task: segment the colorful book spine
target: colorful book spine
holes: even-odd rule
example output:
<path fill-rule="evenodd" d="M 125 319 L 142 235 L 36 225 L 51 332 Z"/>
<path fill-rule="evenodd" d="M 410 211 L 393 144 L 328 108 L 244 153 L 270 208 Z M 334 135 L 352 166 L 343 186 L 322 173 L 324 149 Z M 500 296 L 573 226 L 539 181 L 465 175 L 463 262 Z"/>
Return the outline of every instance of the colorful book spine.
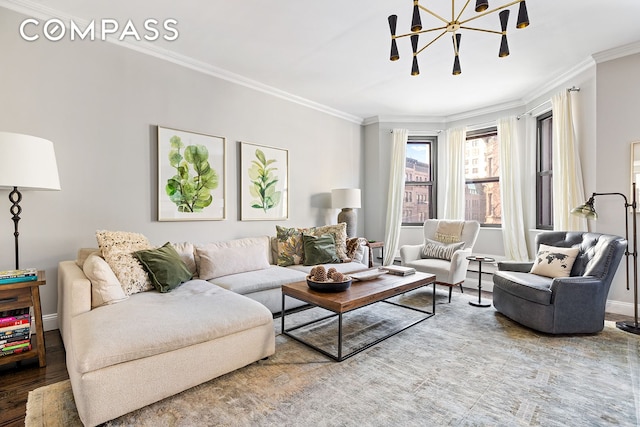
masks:
<path fill-rule="evenodd" d="M 0 344 L 5 344 L 14 342 L 21 341 L 28 339 L 30 339 L 30 334 L 28 333 L 23 333 L 25 334 L 20 334 L 12 336 L 12 337 L 0 339 Z"/>
<path fill-rule="evenodd" d="M 28 269 L 24 269 L 8 270 L 0 271 L 0 278 L 8 278 L 28 276 L 35 275 L 37 276 L 37 269 L 33 268 L 26 268 Z"/>
<path fill-rule="evenodd" d="M 0 351 L 6 351 L 26 346 L 26 345 L 30 344 L 30 339 L 22 339 L 24 340 L 16 341 L 0 345 Z"/>
<path fill-rule="evenodd" d="M 19 324 L 18 329 L 8 329 L 4 330 L 5 328 L 0 329 L 0 340 L 8 339 L 17 336 L 17 335 L 30 333 L 30 326 L 25 327 L 24 325 L 20 325 Z M 14 327 L 10 327 L 8 328 L 12 328 Z"/>
<path fill-rule="evenodd" d="M 23 347 L 19 347 L 11 350 L 4 351 L 0 351 L 0 357 L 7 356 L 13 354 L 17 354 L 26 352 L 31 350 L 32 348 L 31 343 Z"/>
<path fill-rule="evenodd" d="M 30 314 L 21 314 L 23 315 L 5 317 L 0 319 L 0 328 L 11 326 L 26 324 L 30 323 Z"/>
<path fill-rule="evenodd" d="M 29 307 L 23 307 L 25 308 L 10 310 L 0 311 L 0 318 L 2 318 L 20 315 L 29 313 L 30 310 Z"/>
<path fill-rule="evenodd" d="M 18 282 L 33 281 L 37 280 L 37 275 L 31 275 L 29 276 L 24 276 L 8 278 L 0 278 L 0 285 L 3 284 L 17 283 Z"/>

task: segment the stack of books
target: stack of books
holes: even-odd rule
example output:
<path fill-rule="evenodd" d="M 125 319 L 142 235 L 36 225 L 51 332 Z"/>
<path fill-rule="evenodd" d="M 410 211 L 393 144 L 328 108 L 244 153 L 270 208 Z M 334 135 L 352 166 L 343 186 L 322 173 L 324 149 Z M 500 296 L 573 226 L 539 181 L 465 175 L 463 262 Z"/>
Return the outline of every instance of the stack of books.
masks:
<path fill-rule="evenodd" d="M 19 282 L 26 281 L 30 281 L 37 280 L 37 269 L 33 268 L 28 268 L 26 269 L 20 269 L 0 271 L 0 285 L 3 284 Z"/>
<path fill-rule="evenodd" d="M 31 350 L 30 331 L 31 321 L 30 310 L 28 307 L 19 309 L 0 312 L 0 357 L 25 352 Z"/>
<path fill-rule="evenodd" d="M 401 276 L 405 276 L 413 274 L 416 272 L 415 268 L 395 265 L 392 265 L 388 266 L 382 267 L 385 271 L 386 269 L 388 273 Z"/>

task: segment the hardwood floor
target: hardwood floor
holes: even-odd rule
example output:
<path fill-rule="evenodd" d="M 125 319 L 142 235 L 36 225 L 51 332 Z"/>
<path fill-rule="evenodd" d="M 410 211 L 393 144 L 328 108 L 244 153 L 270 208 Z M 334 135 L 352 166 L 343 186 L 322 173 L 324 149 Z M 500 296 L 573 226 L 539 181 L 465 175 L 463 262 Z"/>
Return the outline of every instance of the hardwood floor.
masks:
<path fill-rule="evenodd" d="M 58 382 L 68 378 L 65 360 L 65 352 L 58 329 L 45 332 L 47 366 L 39 369 L 37 358 L 23 361 L 19 364 L 15 363 L 0 366 L 0 427 L 23 427 L 26 410 L 28 392 L 42 386 Z M 605 319 L 613 321 L 633 321 L 632 317 L 615 314 L 607 313 Z M 464 288 L 466 293 L 477 296 L 477 290 Z M 491 300 L 491 293 L 483 292 L 482 299 Z M 451 303 L 455 303 L 455 296 Z"/>
<path fill-rule="evenodd" d="M 58 329 L 45 332 L 46 356 L 47 365 L 43 368 L 39 368 L 37 357 L 19 362 L 15 362 L 0 366 L 0 426 L 23 427 L 25 417 L 28 392 L 42 386 L 58 382 L 68 378 L 65 360 L 65 352 Z"/>

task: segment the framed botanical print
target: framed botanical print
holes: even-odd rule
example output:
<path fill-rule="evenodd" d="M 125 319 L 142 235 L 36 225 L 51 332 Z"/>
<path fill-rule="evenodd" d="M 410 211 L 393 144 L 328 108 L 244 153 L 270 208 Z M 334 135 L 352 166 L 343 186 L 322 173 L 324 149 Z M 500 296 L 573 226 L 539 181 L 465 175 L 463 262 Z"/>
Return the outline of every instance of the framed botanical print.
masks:
<path fill-rule="evenodd" d="M 224 220 L 226 216 L 226 138 L 162 127 L 158 126 L 158 221 L 220 220 Z"/>
<path fill-rule="evenodd" d="M 288 179 L 288 150 L 273 147 L 263 146 L 245 142 L 241 142 L 240 151 L 240 173 L 241 179 L 240 188 L 241 210 L 241 220 L 284 220 L 288 218 L 288 198 L 289 194 Z"/>

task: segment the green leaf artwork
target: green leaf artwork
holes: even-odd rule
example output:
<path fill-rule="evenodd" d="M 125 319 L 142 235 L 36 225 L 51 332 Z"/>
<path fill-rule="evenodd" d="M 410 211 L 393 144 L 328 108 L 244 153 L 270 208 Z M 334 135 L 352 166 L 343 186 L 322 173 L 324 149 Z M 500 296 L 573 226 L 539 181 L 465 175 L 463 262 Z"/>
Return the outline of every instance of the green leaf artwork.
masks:
<path fill-rule="evenodd" d="M 255 155 L 257 159 L 252 161 L 248 173 L 251 183 L 249 186 L 249 192 L 254 199 L 251 202 L 251 207 L 255 209 L 262 209 L 265 213 L 270 209 L 275 207 L 281 202 L 281 191 L 276 191 L 276 184 L 279 178 L 273 173 L 278 169 L 272 165 L 277 161 L 274 159 L 267 160 L 264 153 L 260 149 L 256 149 Z"/>
<path fill-rule="evenodd" d="M 217 189 L 219 182 L 218 174 L 210 166 L 208 149 L 203 145 L 189 145 L 185 147 L 180 137 L 175 135 L 170 138 L 171 149 L 168 155 L 170 165 L 176 169 L 176 174 L 167 180 L 165 190 L 171 201 L 176 204 L 178 211 L 189 213 L 200 212 L 205 208 L 211 205 L 213 198 L 210 190 Z M 184 148 L 184 154 L 180 151 Z"/>

